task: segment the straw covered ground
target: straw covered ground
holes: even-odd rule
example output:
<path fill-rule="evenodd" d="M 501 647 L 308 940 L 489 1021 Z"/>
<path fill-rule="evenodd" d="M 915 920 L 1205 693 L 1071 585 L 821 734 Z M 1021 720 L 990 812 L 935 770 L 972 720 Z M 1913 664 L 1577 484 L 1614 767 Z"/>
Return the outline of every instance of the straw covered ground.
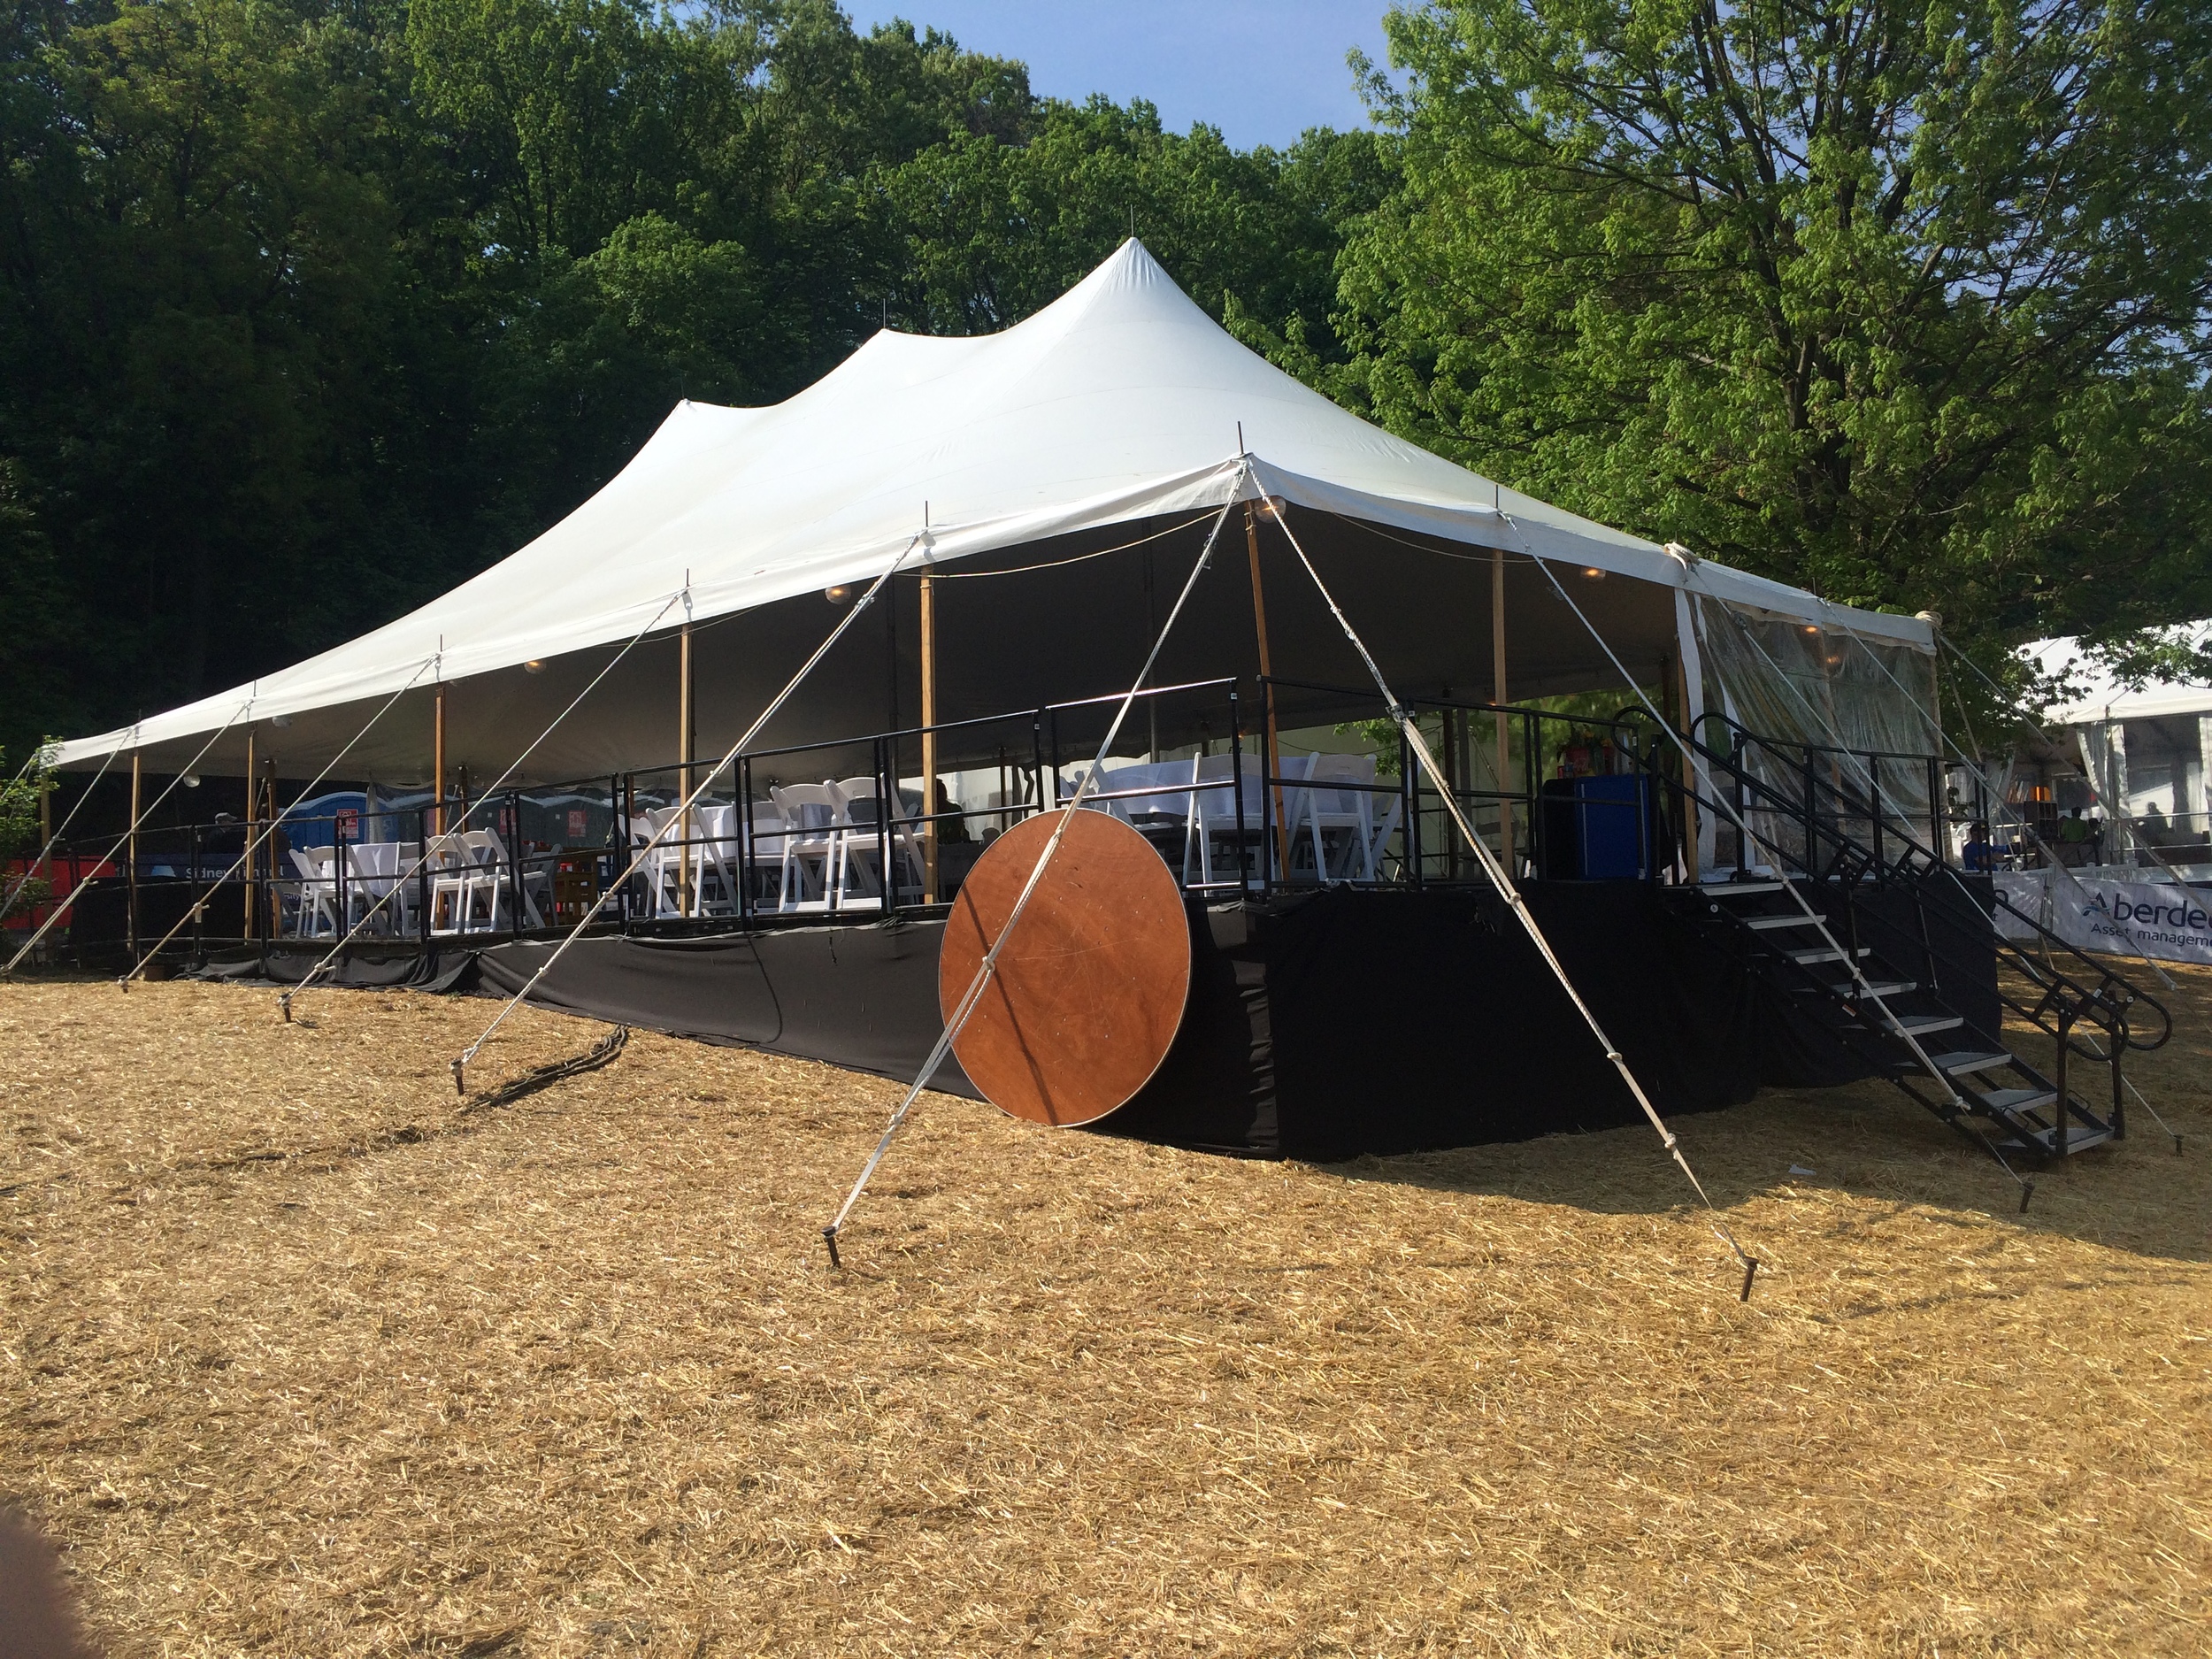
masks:
<path fill-rule="evenodd" d="M 1678 1126 L 1732 1227 L 1768 1263 L 1752 1302 L 1647 1132 L 1629 1131 L 1331 1167 L 1245 1163 L 1017 1125 L 975 1103 L 931 1096 L 849 1234 L 847 1273 L 829 1273 L 817 1234 L 898 1091 L 822 1066 L 640 1035 L 612 1066 L 495 1110 L 463 1111 L 444 1068 L 489 1005 L 402 994 L 318 992 L 287 1028 L 268 991 L 204 985 L 27 984 L 0 988 L 0 1492 L 50 1531 L 101 1640 L 113 1654 L 1755 1654 L 1998 1655 L 2204 1652 L 2212 1607 L 2211 975 L 2182 989 L 2183 1035 L 2138 1073 L 2190 1148 L 2181 1158 L 2139 1111 L 2130 1141 L 2048 1176 L 2025 1218 L 1997 1170 L 1886 1090 L 1783 1094 Z M 588 1047 L 599 1026 L 533 1013 L 488 1050 L 482 1082 Z"/>

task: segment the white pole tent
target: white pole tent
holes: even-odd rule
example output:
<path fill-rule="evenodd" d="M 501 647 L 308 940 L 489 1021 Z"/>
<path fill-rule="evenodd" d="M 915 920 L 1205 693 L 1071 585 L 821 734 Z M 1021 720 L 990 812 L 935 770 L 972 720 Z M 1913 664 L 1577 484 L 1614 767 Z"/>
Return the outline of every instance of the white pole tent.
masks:
<path fill-rule="evenodd" d="M 1934 648 L 1926 622 L 1856 610 L 1591 522 L 1501 486 L 1362 420 L 1246 349 L 1196 306 L 1133 238 L 1058 301 L 1002 334 L 950 340 L 880 332 L 820 381 L 781 403 L 751 410 L 681 403 L 622 472 L 564 520 L 481 574 L 393 623 L 257 681 L 62 747 L 59 764 L 85 769 L 128 747 L 154 772 L 187 760 L 247 702 L 250 710 L 196 763 L 212 775 L 243 772 L 249 730 L 292 767 L 333 755 L 429 658 L 434 667 L 349 757 L 363 776 L 420 774 L 432 750 L 433 684 L 456 687 L 450 741 L 461 763 L 498 770 L 677 594 L 703 656 L 695 718 L 703 748 L 736 731 L 825 633 L 824 595 L 865 586 L 921 535 L 916 569 L 983 570 L 1106 550 L 1247 494 L 1310 513 L 1308 541 L 1386 660 L 1410 683 L 1488 686 L 1491 562 L 1464 562 L 1470 548 L 1551 560 L 1585 572 L 1593 618 L 1638 671 L 1714 659 L 1717 605 L 1747 623 L 1778 628 L 1843 626 L 1875 645 L 1924 658 Z M 993 582 L 988 632 L 971 615 L 966 648 L 950 652 L 936 698 L 970 713 L 1028 705 L 1045 671 L 1082 695 L 1119 684 L 1128 651 L 1094 648 L 1097 572 L 1077 565 L 1060 583 Z M 672 625 L 639 649 L 535 753 L 523 782 L 579 778 L 675 757 L 670 738 L 678 647 Z M 1524 566 L 1507 585 L 1513 693 L 1522 698 L 1609 683 L 1578 626 Z M 882 729 L 881 637 L 860 629 L 762 741 L 787 742 Z M 1270 618 L 1279 663 L 1330 638 L 1326 617 L 1313 606 Z M 1193 620 L 1199 640 L 1234 635 L 1226 609 Z M 1127 601 L 1126 564 L 1115 564 L 1113 603 Z M 1708 643 L 1686 635 L 1697 614 Z"/>
<path fill-rule="evenodd" d="M 2212 823 L 2212 777 L 2207 777 L 2206 760 L 2212 756 L 2212 686 L 2154 679 L 2133 684 L 2117 678 L 2071 637 L 2041 641 L 2023 648 L 2020 656 L 2059 693 L 2042 723 L 2050 734 L 2070 733 L 2079 745 L 2078 763 L 2107 813 L 2139 826 L 2156 813 L 2157 833 L 2184 849 L 2199 846 Z M 2170 641 L 2200 649 L 2212 636 L 2212 619 L 2167 629 Z"/>
<path fill-rule="evenodd" d="M 1359 419 L 1236 342 L 1132 239 L 1052 306 L 997 335 L 943 340 L 881 332 L 806 391 L 764 409 L 680 404 L 622 472 L 551 529 L 471 580 L 382 628 L 257 681 L 63 747 L 61 765 L 257 776 L 266 874 L 237 882 L 234 829 L 180 826 L 185 865 L 138 851 L 73 942 L 81 958 L 191 930 L 204 967 L 295 981 L 341 970 L 358 982 L 479 983 L 602 1017 L 761 1045 L 912 1080 L 960 1049 L 934 944 L 1020 851 L 1024 822 L 1088 794 L 1162 863 L 1189 921 L 1190 998 L 1119 1119 L 1125 1132 L 1265 1156 L 1412 1149 L 1727 1105 L 1758 1086 L 1886 1074 L 1926 1108 L 2058 1158 L 2125 1129 L 2003 1042 L 1997 957 L 2101 1031 L 2117 1102 L 2122 1056 L 2164 1041 L 2163 1013 L 2084 954 L 2036 960 L 1992 930 L 1986 896 L 1948 866 L 1932 620 L 1859 610 L 1591 521 L 1501 486 Z M 276 811 L 275 776 L 363 783 L 356 819 Z M 1071 1064 L 1026 1016 L 971 1034 L 1033 1070 Z M 1064 993 L 1055 968 L 1027 982 L 986 955 L 996 997 Z M 1845 948 L 1829 924 L 1844 914 L 1886 943 Z M 433 803 L 413 813 L 377 809 L 428 781 Z M 1038 960 L 1113 959 L 1086 942 Z M 1368 1087 L 1383 1051 L 1400 1087 Z M 211 894 L 242 920 L 210 925 Z"/>

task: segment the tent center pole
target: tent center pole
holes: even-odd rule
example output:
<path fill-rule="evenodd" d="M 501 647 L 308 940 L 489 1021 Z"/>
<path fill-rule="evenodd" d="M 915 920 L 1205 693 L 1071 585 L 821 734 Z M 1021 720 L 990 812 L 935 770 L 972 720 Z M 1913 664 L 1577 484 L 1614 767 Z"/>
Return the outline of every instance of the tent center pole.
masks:
<path fill-rule="evenodd" d="M 1505 793 L 1510 775 L 1509 753 L 1510 717 L 1504 711 L 1509 701 L 1505 612 L 1505 555 L 1502 549 L 1492 549 L 1492 641 L 1494 665 L 1493 701 L 1499 711 L 1495 714 L 1496 774 L 1500 794 L 1501 864 L 1509 873 L 1515 869 L 1513 803 Z M 1537 809 L 1532 802 L 1530 808 L 1532 815 Z"/>
<path fill-rule="evenodd" d="M 1246 503 L 1245 524 L 1259 664 L 1263 691 L 1266 742 L 1263 768 L 1263 774 L 1272 775 L 1280 772 L 1276 710 L 1272 682 L 1269 633 L 1265 613 L 1257 525 L 1258 503 Z M 1289 873 L 1289 827 L 1285 822 L 1283 794 L 1279 781 L 1272 785 L 1278 879 L 1287 880 Z"/>
<path fill-rule="evenodd" d="M 923 804 L 921 833 L 924 872 L 924 903 L 934 906 L 940 898 L 937 764 L 938 761 L 936 660 L 936 580 L 926 570 L 919 580 L 921 764 Z M 897 782 L 895 757 L 887 784 L 894 799 L 885 803 L 887 810 L 895 803 Z M 886 872 L 886 887 L 889 889 L 891 877 Z"/>

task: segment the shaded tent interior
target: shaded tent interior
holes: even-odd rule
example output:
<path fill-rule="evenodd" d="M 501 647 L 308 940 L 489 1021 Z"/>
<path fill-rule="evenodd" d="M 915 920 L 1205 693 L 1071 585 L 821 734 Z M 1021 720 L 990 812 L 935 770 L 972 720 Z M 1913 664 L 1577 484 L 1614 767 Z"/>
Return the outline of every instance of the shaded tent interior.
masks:
<path fill-rule="evenodd" d="M 978 719 L 1125 692 L 1202 549 L 1218 510 L 1118 526 L 1000 550 L 936 572 L 936 668 L 939 722 Z M 532 737 L 555 727 L 514 780 L 537 786 L 677 763 L 679 649 L 671 626 L 640 641 L 595 689 L 587 690 L 623 648 L 596 647 L 453 682 L 448 693 L 448 760 L 481 782 L 501 775 Z M 1402 695 L 1488 702 L 1494 682 L 1492 552 L 1294 506 L 1284 510 L 1296 536 Z M 922 675 L 918 567 L 902 571 L 753 745 L 757 750 L 838 742 L 917 725 Z M 696 755 L 718 758 L 863 591 L 847 587 L 834 599 L 812 592 L 695 625 L 693 638 Z M 1261 579 L 1275 677 L 1347 690 L 1345 697 L 1284 690 L 1285 725 L 1322 726 L 1381 714 L 1380 699 L 1279 527 L 1259 515 Z M 435 691 L 427 674 L 365 733 L 383 699 L 340 703 L 259 726 L 256 757 L 303 778 L 357 737 L 342 772 L 404 786 L 429 778 Z M 1232 509 L 1210 563 L 1163 650 L 1155 686 L 1238 678 L 1255 696 L 1260 664 L 1242 509 Z M 1504 553 L 1508 685 L 1515 700 L 1592 689 L 1634 694 L 1532 560 Z M 1572 567 L 1556 572 L 1592 624 L 1643 687 L 1658 685 L 1678 647 L 1672 590 L 1620 573 L 1594 578 Z M 1218 704 L 1164 698 L 1153 729 L 1123 752 L 1227 740 Z M 248 747 L 243 726 L 221 735 L 196 766 L 210 776 L 242 775 Z M 988 757 L 1005 731 L 942 737 L 943 766 Z M 177 739 L 145 751 L 152 772 L 185 764 L 201 744 Z M 809 759 L 822 776 L 854 757 L 826 751 Z M 1071 743 L 1087 729 L 1071 719 Z"/>

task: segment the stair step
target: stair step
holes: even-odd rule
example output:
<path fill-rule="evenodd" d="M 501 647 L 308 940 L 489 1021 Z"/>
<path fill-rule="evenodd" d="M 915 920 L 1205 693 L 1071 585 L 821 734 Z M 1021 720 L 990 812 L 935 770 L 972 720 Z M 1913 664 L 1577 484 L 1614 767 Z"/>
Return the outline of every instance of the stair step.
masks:
<path fill-rule="evenodd" d="M 1824 947 L 1786 952 L 1789 960 L 1801 964 L 1843 961 L 1847 956 L 1845 950 L 1837 948 Z M 1870 954 L 1870 947 L 1860 947 L 1849 954 L 1862 959 Z"/>
<path fill-rule="evenodd" d="M 1935 1066 L 1951 1076 L 1962 1075 L 1986 1070 L 2012 1061 L 2015 1056 L 2005 1051 L 1960 1050 L 1931 1056 Z"/>
<path fill-rule="evenodd" d="M 2109 1128 L 2072 1124 L 2068 1125 L 2066 1143 L 2069 1154 L 2082 1151 L 2112 1140 L 2115 1133 Z M 2052 1130 L 2031 1130 L 2002 1144 L 2005 1150 L 2024 1150 L 2031 1147 L 2045 1155 L 2055 1155 L 2056 1148 L 2055 1132 Z"/>
<path fill-rule="evenodd" d="M 1820 925 L 1820 918 L 1796 915 L 1785 916 L 1758 917 L 1742 918 L 1748 928 L 1758 931 L 1812 927 Z"/>
<path fill-rule="evenodd" d="M 1786 891 L 1785 883 L 1774 880 L 1750 880 L 1740 882 L 1720 881 L 1700 883 L 1701 889 L 1709 896 L 1745 896 Z"/>
<path fill-rule="evenodd" d="M 2054 1104 L 2058 1097 L 2055 1090 L 2047 1088 L 2013 1087 L 1978 1093 L 1978 1099 L 1984 1107 L 1991 1111 L 2020 1112 Z"/>
<path fill-rule="evenodd" d="M 1902 1016 L 1898 1023 L 1905 1032 L 1916 1038 L 1938 1032 L 1959 1028 L 1966 1023 L 1961 1015 L 1928 1015 Z"/>
<path fill-rule="evenodd" d="M 1863 988 L 1861 995 L 1885 998 L 1906 994 L 1917 988 L 1917 981 L 1869 981 Z"/>

